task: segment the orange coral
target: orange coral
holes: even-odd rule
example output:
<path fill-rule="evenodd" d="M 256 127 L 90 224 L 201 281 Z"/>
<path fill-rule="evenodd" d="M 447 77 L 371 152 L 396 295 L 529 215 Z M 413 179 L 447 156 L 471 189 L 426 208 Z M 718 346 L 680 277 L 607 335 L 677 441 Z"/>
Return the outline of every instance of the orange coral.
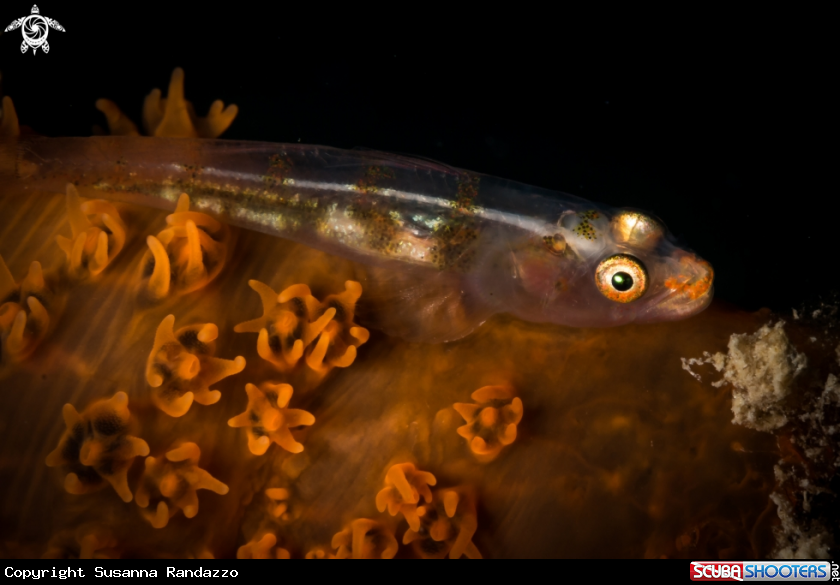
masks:
<path fill-rule="evenodd" d="M 221 99 L 213 102 L 205 118 L 197 117 L 192 103 L 184 99 L 184 71 L 179 67 L 174 70 L 171 77 L 167 98 L 161 98 L 161 90 L 155 89 L 146 97 L 143 107 L 143 118 L 144 128 L 148 135 L 162 137 L 192 137 L 215 138 L 222 134 L 232 123 L 238 112 L 237 106 L 231 104 L 225 108 Z M 112 135 L 135 136 L 139 135 L 136 125 L 122 113 L 115 103 L 105 98 L 96 101 L 96 106 L 105 116 Z"/>
<path fill-rule="evenodd" d="M 451 559 L 459 559 L 462 555 L 473 560 L 483 558 L 471 539 L 478 527 L 475 499 L 470 488 L 460 488 L 437 490 L 434 494 L 434 503 L 422 518 L 422 526 L 410 527 L 403 537 L 403 544 L 412 544 L 416 553 L 423 558 L 442 558 L 448 554 Z"/>
<path fill-rule="evenodd" d="M 285 520 L 289 520 L 288 505 L 286 502 L 289 499 L 290 495 L 288 490 L 283 488 L 269 488 L 264 491 L 266 495 L 273 503 L 271 510 L 271 515 L 275 518 L 281 518 Z"/>
<path fill-rule="evenodd" d="M 20 284 L 16 284 L 1 255 L 0 258 L 0 349 L 13 361 L 21 361 L 29 357 L 36 348 L 47 335 L 51 324 L 51 319 L 47 307 L 55 311 L 55 304 L 58 300 L 46 283 L 41 265 L 38 261 L 31 262 L 28 274 Z"/>
<path fill-rule="evenodd" d="M 263 307 L 263 317 L 235 325 L 234 332 L 259 332 L 257 350 L 260 356 L 274 365 L 282 372 L 286 372 L 295 367 L 304 354 L 304 349 L 316 339 L 336 314 L 335 308 L 320 312 L 320 305 L 306 285 L 292 285 L 278 295 L 273 289 L 256 280 L 249 280 L 248 285 L 260 295 Z"/>
<path fill-rule="evenodd" d="M 256 536 L 247 543 L 239 548 L 236 555 L 238 559 L 290 559 L 290 554 L 288 550 L 280 547 L 275 547 L 277 543 L 277 537 L 273 534 L 267 533 L 260 536 Z"/>
<path fill-rule="evenodd" d="M 194 325 L 181 328 L 173 333 L 174 315 L 167 315 L 157 329 L 153 348 L 148 357 L 146 369 L 146 380 L 152 388 L 152 401 L 159 409 L 173 417 L 180 417 L 188 411 L 194 401 L 204 405 L 212 405 L 220 400 L 221 392 L 209 389 L 211 385 L 244 369 L 246 362 L 242 356 L 237 356 L 233 361 L 213 357 L 219 327 L 211 323 Z"/>
<path fill-rule="evenodd" d="M 20 131 L 19 121 L 11 98 L 7 96 L 3 96 L 0 111 L 0 140 L 5 139 L 11 139 L 19 137 Z"/>
<path fill-rule="evenodd" d="M 274 365 L 282 372 L 290 372 L 305 355 L 305 362 L 319 380 L 334 367 L 347 367 L 355 361 L 358 347 L 369 339 L 369 330 L 354 324 L 355 305 L 362 293 L 361 285 L 353 280 L 345 282 L 345 293 L 329 296 L 321 303 L 312 295 L 308 286 L 301 284 L 290 286 L 278 294 L 268 286 L 256 280 L 249 280 L 249 286 L 260 295 L 263 307 L 263 317 L 235 325 L 234 331 L 239 332 L 258 332 L 257 350 L 259 355 Z"/>
<path fill-rule="evenodd" d="M 340 559 L 391 559 L 397 554 L 398 544 L 392 530 L 383 524 L 371 519 L 360 518 L 353 521 L 343 530 L 335 535 L 332 540 L 332 548 L 337 549 L 336 557 Z"/>
<path fill-rule="evenodd" d="M 348 367 L 355 361 L 357 354 L 357 348 L 368 341 L 370 331 L 354 323 L 355 311 L 355 306 L 362 294 L 362 287 L 357 281 L 346 281 L 344 293 L 327 296 L 321 305 L 325 312 L 335 308 L 335 315 L 325 328 L 314 347 L 306 354 L 306 364 L 321 377 L 335 367 Z"/>
<path fill-rule="evenodd" d="M 206 471 L 198 467 L 201 451 L 197 444 L 190 442 L 185 442 L 160 457 L 147 457 L 145 461 L 145 470 L 135 496 L 137 504 L 142 508 L 148 508 L 153 501 L 157 500 L 157 504 L 152 511 L 143 510 L 143 515 L 154 528 L 164 528 L 180 508 L 186 518 L 194 518 L 198 512 L 199 505 L 197 489 L 206 489 L 221 495 L 227 494 L 229 490 L 228 486 L 213 477 Z"/>
<path fill-rule="evenodd" d="M 290 431 L 297 426 L 311 426 L 315 421 L 315 417 L 306 411 L 287 408 L 293 393 L 292 387 L 287 384 L 274 384 L 265 381 L 259 388 L 250 383 L 245 386 L 248 397 L 248 406 L 245 412 L 229 420 L 228 424 L 235 428 L 246 427 L 248 434 L 248 446 L 253 455 L 263 455 L 273 441 L 291 453 L 303 452 L 303 445 L 297 442 Z"/>
<path fill-rule="evenodd" d="M 60 235 L 55 238 L 59 246 L 66 255 L 68 273 L 75 278 L 81 278 L 86 275 L 97 276 L 113 261 L 123 248 L 126 240 L 126 229 L 116 208 L 112 203 L 104 200 L 94 200 L 82 201 L 75 186 L 68 184 L 66 188 L 66 206 L 72 235 L 71 239 Z"/>
<path fill-rule="evenodd" d="M 111 399 L 95 401 L 80 415 L 70 403 L 63 407 L 63 416 L 67 428 L 56 449 L 47 456 L 46 464 L 51 467 L 67 465 L 71 472 L 65 477 L 64 488 L 71 494 L 84 494 L 102 488 L 105 480 L 112 485 L 119 496 L 126 502 L 130 502 L 132 497 L 127 478 L 128 470 L 135 457 L 149 455 L 149 446 L 144 440 L 128 435 L 130 416 L 128 408 L 128 395 L 124 392 L 117 392 Z"/>
<path fill-rule="evenodd" d="M 437 485 L 435 477 L 430 473 L 417 470 L 413 464 L 409 463 L 393 465 L 386 474 L 385 483 L 386 487 L 379 492 L 376 497 L 376 503 L 378 511 L 383 512 L 387 509 L 391 516 L 402 513 L 412 530 L 420 530 L 420 518 L 425 514 L 426 510 L 420 503 L 421 496 L 428 504 L 432 501 L 432 494 L 429 486 Z"/>
<path fill-rule="evenodd" d="M 456 403 L 452 406 L 465 420 L 467 424 L 458 428 L 457 432 L 468 441 L 470 448 L 480 462 L 489 462 L 496 458 L 504 447 L 513 443 L 517 435 L 517 426 L 523 417 L 523 405 L 521 399 L 513 396 L 513 389 L 507 386 L 485 386 L 472 393 L 471 397 L 478 404 Z"/>
<path fill-rule="evenodd" d="M 229 228 L 206 214 L 189 210 L 190 200 L 188 194 L 181 194 L 174 213 L 167 216 L 166 221 L 169 226 L 154 236 L 148 236 L 146 240 L 149 249 L 141 264 L 141 292 L 148 301 L 159 301 L 167 297 L 183 295 L 201 289 L 216 278 L 225 264 L 230 240 Z"/>

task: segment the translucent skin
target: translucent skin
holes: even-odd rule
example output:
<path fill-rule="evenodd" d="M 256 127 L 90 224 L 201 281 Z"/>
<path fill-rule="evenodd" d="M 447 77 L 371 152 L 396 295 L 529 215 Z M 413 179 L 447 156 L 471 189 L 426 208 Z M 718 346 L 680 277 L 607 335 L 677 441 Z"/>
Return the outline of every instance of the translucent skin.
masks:
<path fill-rule="evenodd" d="M 711 266 L 678 246 L 663 229 L 654 242 L 622 238 L 613 226 L 623 211 L 606 208 L 577 197 L 448 167 L 442 164 L 371 151 L 347 151 L 324 147 L 179 138 L 96 137 L 61 139 L 38 139 L 0 146 L 0 181 L 19 183 L 21 190 L 60 190 L 70 181 L 85 195 L 170 209 L 181 192 L 188 193 L 195 207 L 229 224 L 281 236 L 370 267 L 363 286 L 392 309 L 372 318 L 374 326 L 409 340 L 445 341 L 464 337 L 493 313 L 508 312 L 526 320 L 581 327 L 675 320 L 693 315 L 705 308 L 713 298 Z M 637 300 L 626 304 L 607 299 L 594 284 L 597 267 L 604 258 L 621 253 L 640 259 L 649 274 L 649 289 Z"/>

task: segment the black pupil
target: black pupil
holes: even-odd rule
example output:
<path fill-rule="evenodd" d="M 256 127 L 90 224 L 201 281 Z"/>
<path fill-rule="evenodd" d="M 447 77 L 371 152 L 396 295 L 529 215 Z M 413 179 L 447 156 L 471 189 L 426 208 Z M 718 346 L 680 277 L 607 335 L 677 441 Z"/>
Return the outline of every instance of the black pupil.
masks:
<path fill-rule="evenodd" d="M 630 289 L 633 285 L 633 280 L 631 276 L 625 272 L 618 272 L 613 275 L 612 280 L 612 285 L 616 290 L 620 292 L 624 292 Z"/>

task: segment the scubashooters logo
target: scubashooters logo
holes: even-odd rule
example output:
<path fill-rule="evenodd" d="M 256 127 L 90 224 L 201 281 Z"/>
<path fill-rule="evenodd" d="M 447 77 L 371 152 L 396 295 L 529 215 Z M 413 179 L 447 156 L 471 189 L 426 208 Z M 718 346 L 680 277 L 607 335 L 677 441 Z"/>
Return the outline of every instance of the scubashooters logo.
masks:
<path fill-rule="evenodd" d="M 18 28 L 22 28 L 23 42 L 20 47 L 22 53 L 26 53 L 30 46 L 33 50 L 33 55 L 37 52 L 38 48 L 42 49 L 44 53 L 48 53 L 50 49 L 47 39 L 49 27 L 62 32 L 66 30 L 55 20 L 40 15 L 40 11 L 37 5 L 33 5 L 30 15 L 15 20 L 10 25 L 6 27 L 5 32 L 9 32 Z"/>
<path fill-rule="evenodd" d="M 836 570 L 837 564 L 826 561 L 809 561 L 790 560 L 786 561 L 692 561 L 690 567 L 690 580 L 695 581 L 787 581 L 800 582 L 837 580 Z"/>

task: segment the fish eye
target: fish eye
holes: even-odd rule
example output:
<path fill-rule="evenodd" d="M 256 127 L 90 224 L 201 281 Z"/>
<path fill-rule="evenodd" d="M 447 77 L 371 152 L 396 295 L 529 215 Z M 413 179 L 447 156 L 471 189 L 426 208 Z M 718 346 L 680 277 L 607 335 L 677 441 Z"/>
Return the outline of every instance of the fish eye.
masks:
<path fill-rule="evenodd" d="M 641 261 L 634 257 L 626 254 L 618 254 L 606 258 L 600 262 L 595 272 L 596 285 L 603 296 L 610 300 L 623 303 L 629 303 L 641 297 L 646 291 L 648 284 L 647 272 Z"/>

